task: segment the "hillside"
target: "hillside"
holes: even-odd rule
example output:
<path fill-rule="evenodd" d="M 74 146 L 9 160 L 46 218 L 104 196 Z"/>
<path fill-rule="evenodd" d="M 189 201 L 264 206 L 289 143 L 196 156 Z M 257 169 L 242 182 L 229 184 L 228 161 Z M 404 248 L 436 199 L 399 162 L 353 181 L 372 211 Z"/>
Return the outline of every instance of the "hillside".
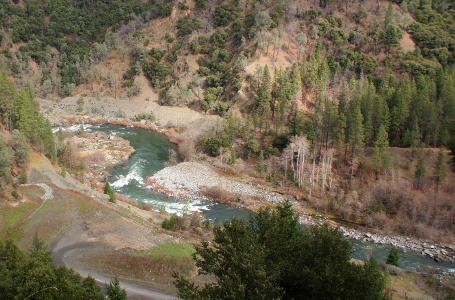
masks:
<path fill-rule="evenodd" d="M 453 60 L 454 40 L 451 25 L 455 11 L 449 2 L 397 1 L 393 2 L 357 1 L 207 1 L 174 2 L 167 1 L 120 1 L 108 8 L 101 2 L 74 4 L 50 1 L 49 6 L 37 7 L 35 2 L 5 3 L 3 25 L 1 62 L 18 87 L 29 87 L 40 97 L 41 109 L 53 122 L 109 121 L 161 130 L 180 144 L 180 151 L 187 160 L 215 157 L 229 157 L 224 163 L 270 182 L 279 182 L 285 192 L 315 209 L 329 211 L 338 217 L 383 230 L 415 235 L 425 239 L 451 238 L 455 223 L 450 217 L 452 192 L 450 185 L 453 175 L 448 171 L 446 150 L 439 160 L 430 159 L 428 147 L 453 149 L 455 141 L 455 101 Z M 79 15 L 80 22 L 72 27 L 64 21 L 64 4 Z M 410 148 L 411 158 L 392 152 L 388 147 Z M 7 105 L 1 110 L 5 121 Z M 426 215 L 415 213 L 425 207 Z M 99 13 L 95 23 L 92 19 L 94 13 Z M 435 196 L 440 204 L 433 206 Z M 17 21 L 29 17 L 26 23 Z"/>
<path fill-rule="evenodd" d="M 28 181 L 45 182 L 50 178 L 34 180 L 28 164 L 30 147 L 87 184 L 99 184 L 100 179 L 86 176 L 86 163 L 72 145 L 51 132 L 51 125 L 87 122 L 106 122 L 157 130 L 179 145 L 184 160 L 213 166 L 221 175 L 277 191 L 306 212 L 320 214 L 382 234 L 397 234 L 455 247 L 454 157 L 455 153 L 455 7 L 451 1 L 437 0 L 350 1 L 344 0 L 285 0 L 273 1 L 261 0 L 185 1 L 163 0 L 74 1 L 64 0 L 0 0 L 0 204 L 8 207 L 7 214 L 16 206 L 29 212 L 48 203 L 38 199 L 39 188 L 17 185 Z M 207 188 L 205 196 L 252 209 L 265 203 L 262 197 L 237 195 L 242 191 Z M 52 189 L 63 200 L 66 193 L 78 204 L 79 194 L 58 185 L 60 176 L 53 171 Z M 109 259 L 118 263 L 109 270 L 115 272 L 123 268 L 122 260 L 138 254 L 124 250 L 110 253 Z M 97 269 L 110 269 L 109 262 L 99 252 L 85 257 Z M 24 224 L 20 222 L 1 234 L 19 238 Z M 77 226 L 91 224 L 84 214 L 70 210 L 70 217 L 77 216 Z M 116 216 L 94 224 L 114 223 L 126 213 L 119 208 Z M 43 236 L 55 242 L 61 231 Z M 157 245 L 136 246 L 135 251 L 144 251 Z M 22 194 L 34 201 L 19 204 Z M 169 271 L 163 278 L 164 285 L 170 282 Z M 107 247 L 116 247 L 104 236 Z M 140 264 L 140 259 L 132 258 L 132 264 Z M 69 229 L 56 223 L 62 231 Z"/>

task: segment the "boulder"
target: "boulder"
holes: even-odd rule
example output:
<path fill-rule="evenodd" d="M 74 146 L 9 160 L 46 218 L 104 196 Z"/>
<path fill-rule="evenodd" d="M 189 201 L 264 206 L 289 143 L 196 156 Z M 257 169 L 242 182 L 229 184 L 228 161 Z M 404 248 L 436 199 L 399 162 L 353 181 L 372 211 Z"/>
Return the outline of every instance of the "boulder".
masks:
<path fill-rule="evenodd" d="M 388 271 L 390 275 L 395 276 L 401 276 L 403 272 L 403 269 L 400 268 L 386 263 L 385 261 L 379 261 L 379 264 L 380 266 Z"/>

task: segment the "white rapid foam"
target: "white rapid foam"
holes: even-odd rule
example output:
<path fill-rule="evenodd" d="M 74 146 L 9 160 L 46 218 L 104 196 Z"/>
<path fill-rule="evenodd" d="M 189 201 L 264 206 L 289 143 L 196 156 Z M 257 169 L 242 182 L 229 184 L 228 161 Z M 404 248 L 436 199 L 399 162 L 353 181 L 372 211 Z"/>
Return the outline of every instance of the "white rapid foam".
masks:
<path fill-rule="evenodd" d="M 156 200 L 147 200 L 143 199 L 142 202 L 151 204 L 155 210 L 159 210 L 162 204 L 163 205 L 165 206 L 166 212 L 171 213 L 176 213 L 176 214 L 181 216 L 184 208 L 186 204 L 182 201 L 176 202 L 168 202 Z M 196 211 L 197 212 L 202 212 L 206 211 L 210 209 L 208 204 L 205 204 L 200 200 L 191 199 L 188 205 L 190 207 L 188 207 L 190 212 Z"/>
<path fill-rule="evenodd" d="M 74 124 L 70 126 L 56 126 L 52 128 L 53 133 L 54 133 L 60 130 L 70 132 L 76 132 L 80 130 L 82 125 L 83 130 L 88 131 L 92 131 L 91 127 L 92 128 L 95 127 L 94 125 L 90 124 Z"/>
<path fill-rule="evenodd" d="M 121 178 L 120 178 L 111 184 L 112 187 L 119 188 L 129 184 L 131 181 L 135 180 L 138 182 L 139 186 L 143 186 L 144 184 L 144 179 L 142 175 L 141 176 L 141 171 L 142 167 L 141 166 L 142 160 L 137 160 L 133 166 L 131 166 L 130 171 L 125 177 Z"/>

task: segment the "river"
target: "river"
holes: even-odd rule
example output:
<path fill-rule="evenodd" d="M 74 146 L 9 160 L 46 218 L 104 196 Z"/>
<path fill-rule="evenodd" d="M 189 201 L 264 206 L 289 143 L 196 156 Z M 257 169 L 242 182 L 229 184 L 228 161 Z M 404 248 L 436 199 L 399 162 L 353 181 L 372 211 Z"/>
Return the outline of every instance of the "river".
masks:
<path fill-rule="evenodd" d="M 157 211 L 163 204 L 168 212 L 181 212 L 184 206 L 183 201 L 173 198 L 169 198 L 160 193 L 154 191 L 144 184 L 144 178 L 163 168 L 168 160 L 168 149 L 178 150 L 176 146 L 168 141 L 166 137 L 156 132 L 138 128 L 106 124 L 84 124 L 84 129 L 89 130 L 115 134 L 129 141 L 131 145 L 136 151 L 127 162 L 109 171 L 111 175 L 108 181 L 116 192 L 124 194 L 143 203 L 150 203 Z M 202 200 L 193 200 L 189 203 L 191 211 L 199 211 L 214 222 L 223 221 L 234 217 L 245 218 L 250 212 L 225 204 Z M 438 262 L 430 258 L 411 251 L 404 251 L 400 248 L 400 263 L 401 267 L 412 270 L 435 271 L 446 273 L 455 271 L 455 265 Z M 387 245 L 368 243 L 352 240 L 354 247 L 353 258 L 364 260 L 370 255 L 374 255 L 379 260 L 385 260 L 391 248 Z M 79 129 L 80 125 L 75 125 L 68 129 L 73 130 Z"/>
<path fill-rule="evenodd" d="M 178 152 L 177 146 L 169 142 L 165 136 L 157 132 L 144 129 L 117 125 L 105 124 L 83 124 L 84 130 L 94 131 L 98 131 L 111 134 L 113 133 L 129 141 L 131 146 L 136 150 L 135 152 L 126 163 L 120 165 L 109 171 L 110 176 L 108 180 L 112 188 L 117 192 L 126 195 L 131 198 L 141 202 L 151 204 L 155 210 L 159 210 L 163 204 L 167 212 L 172 213 L 178 213 L 182 211 L 184 206 L 184 202 L 178 199 L 165 197 L 162 193 L 157 192 L 146 186 L 144 182 L 145 178 L 164 168 L 169 158 L 169 148 Z M 190 200 L 189 207 L 191 211 L 198 211 L 204 214 L 208 218 L 215 222 L 223 221 L 236 216 L 243 218 L 247 216 L 249 212 L 226 204 L 203 200 Z M 75 131 L 79 129 L 81 125 L 74 125 L 66 129 L 71 131 Z"/>

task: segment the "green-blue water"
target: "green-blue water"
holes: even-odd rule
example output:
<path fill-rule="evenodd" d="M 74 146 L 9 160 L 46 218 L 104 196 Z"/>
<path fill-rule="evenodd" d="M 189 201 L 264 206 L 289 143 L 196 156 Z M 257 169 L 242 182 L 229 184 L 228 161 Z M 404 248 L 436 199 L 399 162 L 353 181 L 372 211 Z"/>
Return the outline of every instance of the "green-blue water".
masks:
<path fill-rule="evenodd" d="M 103 124 L 88 124 L 83 126 L 87 130 L 98 131 L 108 133 L 113 133 L 129 141 L 131 146 L 136 150 L 127 162 L 108 171 L 111 175 L 108 180 L 112 188 L 117 192 L 128 196 L 143 203 L 149 203 L 158 211 L 163 204 L 168 212 L 178 212 L 182 211 L 184 205 L 183 201 L 173 198 L 169 198 L 158 192 L 155 192 L 144 184 L 145 178 L 164 168 L 165 163 L 169 158 L 168 150 L 173 148 L 177 153 L 177 146 L 169 142 L 165 136 L 156 132 L 139 128 L 121 126 L 117 125 Z M 229 205 L 203 200 L 191 200 L 190 205 L 190 210 L 199 211 L 208 218 L 216 222 L 220 220 L 225 220 L 237 216 L 243 218 L 248 214 L 248 212 Z"/>
<path fill-rule="evenodd" d="M 114 190 L 144 203 L 150 203 L 157 211 L 163 203 L 169 212 L 180 212 L 184 205 L 182 201 L 174 198 L 169 198 L 147 187 L 144 183 L 146 177 L 163 168 L 165 163 L 168 159 L 168 149 L 173 149 L 177 151 L 177 147 L 168 141 L 166 137 L 156 132 L 137 128 L 106 124 L 88 124 L 83 127 L 88 130 L 114 133 L 129 141 L 131 145 L 136 151 L 127 162 L 109 171 L 111 175 L 108 180 Z M 245 218 L 249 212 L 229 205 L 201 200 L 192 200 L 190 209 L 201 212 L 208 218 L 215 221 L 230 219 L 234 216 Z M 401 267 L 414 270 L 428 271 L 435 270 L 442 272 L 450 272 L 455 271 L 455 265 L 437 262 L 430 258 L 411 251 L 404 252 L 400 248 L 400 261 Z M 371 243 L 364 243 L 352 239 L 356 251 L 352 254 L 353 258 L 364 260 L 372 254 L 379 260 L 385 260 L 391 248 L 390 246 Z M 73 129 L 77 130 L 81 125 L 74 125 Z M 125 178 L 120 178 L 121 174 Z"/>

